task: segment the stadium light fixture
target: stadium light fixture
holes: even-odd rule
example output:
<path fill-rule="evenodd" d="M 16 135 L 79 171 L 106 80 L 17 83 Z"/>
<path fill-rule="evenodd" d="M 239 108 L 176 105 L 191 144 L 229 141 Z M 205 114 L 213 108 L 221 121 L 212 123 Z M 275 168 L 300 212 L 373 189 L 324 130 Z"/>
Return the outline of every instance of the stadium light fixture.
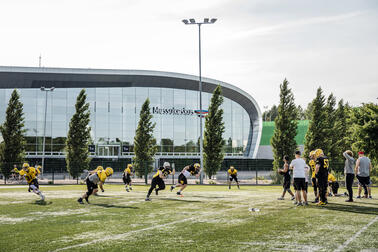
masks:
<path fill-rule="evenodd" d="M 203 170 L 203 132 L 202 117 L 203 119 L 202 112 L 203 112 L 202 107 L 202 83 L 201 62 L 201 25 L 204 24 L 214 24 L 217 19 L 216 18 L 212 18 L 209 23 L 209 18 L 204 18 L 203 22 L 196 22 L 194 18 L 189 18 L 190 24 L 187 19 L 182 20 L 184 24 L 189 25 L 194 25 L 192 24 L 198 25 L 199 43 L 199 86 L 200 114 L 199 119 L 200 117 L 200 162 L 202 172 Z M 200 184 L 203 184 L 203 175 L 201 171 L 200 178 Z"/>
<path fill-rule="evenodd" d="M 43 86 L 39 89 L 43 92 L 46 92 L 45 99 L 45 104 L 44 121 L 43 139 L 43 143 L 42 160 L 42 167 L 41 176 L 43 177 L 44 170 L 45 154 L 45 148 L 46 124 L 47 112 L 47 108 L 48 92 L 52 92 L 55 88 L 56 87 L 47 88 Z"/>

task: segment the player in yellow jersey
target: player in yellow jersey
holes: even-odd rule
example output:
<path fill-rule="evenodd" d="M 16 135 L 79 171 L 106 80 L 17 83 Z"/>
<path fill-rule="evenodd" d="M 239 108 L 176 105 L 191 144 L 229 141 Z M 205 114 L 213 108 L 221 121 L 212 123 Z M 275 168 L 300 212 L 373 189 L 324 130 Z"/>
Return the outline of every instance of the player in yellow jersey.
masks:
<path fill-rule="evenodd" d="M 89 202 L 88 200 L 90 195 L 94 193 L 94 192 L 98 187 L 98 185 L 102 186 L 102 185 L 108 177 L 112 176 L 113 172 L 113 170 L 111 167 L 107 167 L 104 171 L 104 169 L 96 171 L 91 171 L 89 176 L 86 178 L 87 192 L 83 194 L 83 196 L 78 199 L 79 204 L 84 204 L 82 199 L 85 199 L 89 205 Z"/>
<path fill-rule="evenodd" d="M 309 167 L 310 165 L 312 175 L 311 178 L 313 189 L 314 190 L 315 200 L 311 203 L 318 203 L 319 201 L 319 189 L 317 179 L 315 175 L 316 163 L 315 151 L 311 151 L 309 155 L 310 160 L 309 163 Z"/>
<path fill-rule="evenodd" d="M 179 175 L 178 179 L 179 183 L 176 185 L 172 185 L 170 189 L 172 192 L 175 187 L 180 187 L 180 189 L 177 193 L 177 195 L 181 195 L 182 191 L 187 187 L 187 178 L 190 176 L 195 176 L 198 178 L 200 174 L 200 164 L 196 163 L 189 165 L 184 167 L 180 174 Z"/>
<path fill-rule="evenodd" d="M 229 168 L 227 172 L 228 173 L 229 179 L 228 181 L 229 189 L 231 189 L 231 184 L 234 179 L 237 184 L 238 189 L 240 189 L 240 188 L 237 176 L 237 170 L 233 167 L 235 166 L 230 166 L 230 170 Z"/>
<path fill-rule="evenodd" d="M 329 160 L 327 156 L 326 157 L 321 149 L 316 149 L 318 150 L 315 150 L 316 161 L 316 165 L 315 169 L 316 177 L 318 181 L 319 191 L 319 195 L 320 201 L 316 204 L 320 206 L 325 205 L 328 203 L 327 198 L 328 176 Z"/>
<path fill-rule="evenodd" d="M 128 164 L 126 169 L 124 170 L 123 175 L 123 183 L 124 181 L 126 191 L 129 192 L 129 189 L 132 190 L 131 182 L 132 168 L 132 164 Z"/>
<path fill-rule="evenodd" d="M 328 196 L 339 196 L 338 193 L 339 184 L 336 179 L 334 175 L 330 173 L 328 175 L 328 181 L 329 191 Z"/>
<path fill-rule="evenodd" d="M 29 193 L 31 189 L 35 194 L 36 194 L 40 196 L 42 201 L 46 198 L 45 197 L 39 189 L 39 184 L 37 179 L 38 171 L 34 167 L 30 167 L 28 163 L 24 163 L 23 166 L 22 170 L 18 170 L 17 168 L 14 168 L 13 171 L 24 177 L 27 182 L 29 186 Z"/>
<path fill-rule="evenodd" d="M 147 194 L 146 201 L 151 201 L 150 196 L 154 189 L 157 196 L 159 190 L 164 190 L 165 188 L 165 186 L 164 179 L 170 174 L 174 175 L 175 174 L 175 170 L 174 169 L 172 170 L 169 162 L 164 162 L 163 166 L 158 169 L 151 182 L 151 186 Z M 155 187 L 158 186 L 158 188 Z"/>

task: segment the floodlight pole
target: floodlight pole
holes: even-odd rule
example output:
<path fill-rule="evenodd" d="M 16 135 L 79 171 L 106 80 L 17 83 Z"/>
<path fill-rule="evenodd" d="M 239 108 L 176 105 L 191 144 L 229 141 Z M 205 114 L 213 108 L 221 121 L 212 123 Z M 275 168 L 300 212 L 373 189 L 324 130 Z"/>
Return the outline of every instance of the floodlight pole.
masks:
<path fill-rule="evenodd" d="M 214 18 L 209 21 L 209 19 L 205 18 L 203 22 L 197 22 L 196 23 L 194 19 L 185 20 L 187 19 L 182 20 L 184 24 L 188 25 L 190 24 L 194 24 L 198 25 L 199 43 L 199 99 L 200 111 L 199 115 L 200 119 L 200 164 L 201 168 L 200 179 L 200 184 L 203 184 L 203 173 L 204 169 L 203 164 L 203 125 L 202 121 L 203 117 L 202 104 L 202 81 L 201 60 L 201 25 L 204 24 L 214 24 L 217 19 Z"/>
<path fill-rule="evenodd" d="M 42 159 L 42 167 L 41 176 L 43 177 L 44 170 L 45 152 L 45 144 L 46 128 L 47 110 L 48 93 L 49 91 L 52 92 L 55 88 L 53 87 L 49 88 L 41 87 L 40 89 L 45 92 L 45 104 L 44 119 L 44 123 L 43 138 L 43 142 Z"/>

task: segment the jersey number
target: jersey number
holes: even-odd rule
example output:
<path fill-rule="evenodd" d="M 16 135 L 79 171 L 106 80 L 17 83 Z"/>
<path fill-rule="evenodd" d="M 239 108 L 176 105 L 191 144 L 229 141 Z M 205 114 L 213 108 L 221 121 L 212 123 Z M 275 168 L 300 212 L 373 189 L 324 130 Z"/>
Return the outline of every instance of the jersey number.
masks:
<path fill-rule="evenodd" d="M 324 159 L 324 168 L 328 169 L 329 165 L 329 160 L 328 159 Z"/>

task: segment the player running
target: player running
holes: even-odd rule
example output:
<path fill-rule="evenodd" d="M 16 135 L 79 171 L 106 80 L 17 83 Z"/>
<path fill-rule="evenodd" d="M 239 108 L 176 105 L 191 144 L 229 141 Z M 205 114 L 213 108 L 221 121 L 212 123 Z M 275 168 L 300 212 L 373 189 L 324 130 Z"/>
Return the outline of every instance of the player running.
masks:
<path fill-rule="evenodd" d="M 86 178 L 87 192 L 83 194 L 84 195 L 77 200 L 80 204 L 84 204 L 83 200 L 84 198 L 89 205 L 89 196 L 93 194 L 95 190 L 98 190 L 98 186 L 99 184 L 102 189 L 102 185 L 108 177 L 110 177 L 113 173 L 113 169 L 110 167 L 108 167 L 104 170 L 100 170 L 96 171 L 97 169 L 94 171 L 90 172 L 90 175 Z"/>
<path fill-rule="evenodd" d="M 317 149 L 315 152 L 316 160 L 316 167 L 315 171 L 318 182 L 319 189 L 319 193 L 320 201 L 316 204 L 320 206 L 324 205 L 328 204 L 326 194 L 327 196 L 328 179 L 328 175 L 329 161 L 328 157 L 324 155 L 323 151 L 321 149 Z"/>
<path fill-rule="evenodd" d="M 39 184 L 37 178 L 38 173 L 39 175 L 39 170 L 34 168 L 35 167 L 30 167 L 28 163 L 24 163 L 23 166 L 22 170 L 18 170 L 17 168 L 14 168 L 13 171 L 24 177 L 27 182 L 29 186 L 28 191 L 30 192 L 31 190 L 36 194 L 40 196 L 42 201 L 44 201 L 45 197 L 39 189 Z"/>
<path fill-rule="evenodd" d="M 240 188 L 237 176 L 237 170 L 233 167 L 235 166 L 230 166 L 230 168 L 227 172 L 229 176 L 229 182 L 228 180 L 229 189 L 231 189 L 231 184 L 234 179 L 237 184 L 238 189 L 240 189 Z"/>
<path fill-rule="evenodd" d="M 314 190 L 315 200 L 311 203 L 318 203 L 319 201 L 319 189 L 317 179 L 315 175 L 316 162 L 315 151 L 311 151 L 309 155 L 310 161 L 309 160 L 309 165 L 311 169 L 312 175 L 311 177 L 313 189 Z"/>
<path fill-rule="evenodd" d="M 132 183 L 131 179 L 132 171 L 132 164 L 128 164 L 126 169 L 124 170 L 123 175 L 123 183 L 124 181 L 126 191 L 129 192 L 131 189 L 132 191 L 131 181 Z"/>
<path fill-rule="evenodd" d="M 153 190 L 155 189 L 155 192 L 157 196 L 159 190 L 164 190 L 165 188 L 165 184 L 164 179 L 170 174 L 174 175 L 175 174 L 175 170 L 174 169 L 172 170 L 169 162 L 164 162 L 163 166 L 159 168 L 157 172 L 153 177 L 152 181 L 151 182 L 151 186 L 147 194 L 145 201 L 151 201 L 150 196 Z M 158 186 L 158 188 L 155 187 Z"/>
<path fill-rule="evenodd" d="M 181 195 L 182 191 L 187 187 L 187 178 L 192 175 L 194 175 L 198 178 L 200 174 L 200 164 L 196 163 L 189 165 L 184 167 L 183 169 L 179 175 L 178 180 L 180 182 L 176 185 L 172 185 L 170 189 L 172 192 L 175 187 L 180 187 L 180 189 L 177 193 L 177 195 Z"/>

